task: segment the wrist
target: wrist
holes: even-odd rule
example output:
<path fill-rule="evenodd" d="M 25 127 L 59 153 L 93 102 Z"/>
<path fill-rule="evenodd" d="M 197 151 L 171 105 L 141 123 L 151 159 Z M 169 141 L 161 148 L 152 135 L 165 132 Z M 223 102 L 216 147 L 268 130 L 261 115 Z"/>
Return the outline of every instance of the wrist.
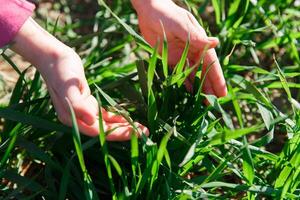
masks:
<path fill-rule="evenodd" d="M 29 62 L 32 64 L 39 70 L 47 66 L 47 63 L 52 62 L 57 59 L 72 51 L 72 49 L 68 47 L 54 37 L 39 26 L 33 19 L 29 18 L 24 24 L 21 28 L 12 42 L 12 50 L 19 54 Z"/>

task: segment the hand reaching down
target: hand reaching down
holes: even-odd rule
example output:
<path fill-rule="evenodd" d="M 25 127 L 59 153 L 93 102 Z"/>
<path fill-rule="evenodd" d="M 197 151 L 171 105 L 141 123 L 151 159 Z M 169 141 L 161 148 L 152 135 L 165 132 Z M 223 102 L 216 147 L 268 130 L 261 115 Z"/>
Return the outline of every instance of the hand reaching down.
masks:
<path fill-rule="evenodd" d="M 84 68 L 78 55 L 71 49 L 59 41 L 44 30 L 30 18 L 25 23 L 15 38 L 12 48 L 13 50 L 21 55 L 35 66 L 39 70 L 45 81 L 51 97 L 53 104 L 58 115 L 59 120 L 66 125 L 72 126 L 72 124 L 69 106 L 66 99 L 68 99 L 74 109 L 78 126 L 81 132 L 89 136 L 95 136 L 99 134 L 99 113 L 98 103 L 94 97 L 91 94 L 84 72 Z M 105 131 L 112 132 L 107 136 L 107 140 L 119 141 L 130 140 L 134 128 L 121 116 L 119 116 L 102 109 L 103 121 Z M 148 129 L 139 123 L 135 124 L 138 129 L 138 136 L 141 136 L 142 131 L 147 136 L 149 133 Z"/>
<path fill-rule="evenodd" d="M 164 30 L 167 38 L 168 46 L 169 64 L 174 67 L 180 59 L 186 45 L 188 39 L 190 39 L 190 45 L 188 55 L 188 60 L 191 66 L 199 63 L 203 53 L 205 53 L 205 49 L 209 49 L 204 56 L 203 74 L 205 74 L 205 70 L 211 65 L 210 69 L 204 82 L 204 93 L 209 94 L 213 94 L 219 97 L 226 96 L 227 92 L 226 84 L 218 58 L 214 49 L 219 43 L 217 38 L 212 37 L 208 37 L 204 30 L 197 21 L 193 15 L 186 10 L 178 6 L 170 0 L 132 0 L 132 3 L 136 10 L 138 15 L 140 30 L 145 39 L 150 45 L 154 46 L 160 41 L 160 52 L 162 47 L 161 42 L 164 38 Z M 192 91 L 192 87 L 194 78 L 192 75 L 186 82 L 186 86 L 189 91 Z"/>
<path fill-rule="evenodd" d="M 90 136 L 97 136 L 99 133 L 99 113 L 98 103 L 94 96 L 92 96 L 87 82 L 85 78 L 82 64 L 80 59 L 74 51 L 70 50 L 70 52 L 64 56 L 60 56 L 50 63 L 51 68 L 48 63 L 44 65 L 43 69 L 51 69 L 45 71 L 41 70 L 42 75 L 45 77 L 45 80 L 60 121 L 67 125 L 72 126 L 72 123 L 66 98 L 68 99 L 75 112 L 77 121 L 80 131 Z M 130 140 L 132 132 L 135 132 L 134 129 L 125 118 L 102 109 L 103 123 L 105 132 L 113 131 L 107 136 L 107 140 L 120 141 Z M 137 122 L 135 125 L 139 130 L 137 131 L 140 137 L 143 131 L 144 135 L 149 135 L 147 128 Z"/>

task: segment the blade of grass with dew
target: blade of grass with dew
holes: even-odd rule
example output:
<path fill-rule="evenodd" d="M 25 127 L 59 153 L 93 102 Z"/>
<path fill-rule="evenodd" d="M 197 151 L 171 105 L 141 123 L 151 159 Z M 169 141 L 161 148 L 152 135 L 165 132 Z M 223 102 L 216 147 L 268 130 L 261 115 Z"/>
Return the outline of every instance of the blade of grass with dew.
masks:
<path fill-rule="evenodd" d="M 181 167 L 185 165 L 187 163 L 192 159 L 196 152 L 196 148 L 197 146 L 200 142 L 203 136 L 207 130 L 208 128 L 208 123 L 206 119 L 204 117 L 202 120 L 201 127 L 200 127 L 196 141 L 191 145 L 188 151 L 184 157 L 183 161 L 179 164 L 179 167 Z"/>
<path fill-rule="evenodd" d="M 173 133 L 172 131 L 171 131 L 167 133 L 162 139 L 157 152 L 157 156 L 156 159 L 153 163 L 151 173 L 152 178 L 151 176 L 150 190 L 152 190 L 153 185 L 156 180 L 157 180 L 158 176 L 159 167 L 161 164 L 161 163 L 166 151 L 167 151 L 167 144 L 170 139 L 170 138 Z"/>
<path fill-rule="evenodd" d="M 132 178 L 132 183 L 131 188 L 136 188 L 137 182 L 137 180 L 136 180 L 138 172 L 137 171 L 139 168 L 139 164 L 138 160 L 139 156 L 139 150 L 138 139 L 136 135 L 134 134 L 132 134 L 131 137 L 131 160 Z"/>
<path fill-rule="evenodd" d="M 218 134 L 209 140 L 208 144 L 213 145 L 218 145 L 223 144 L 232 139 L 235 139 L 248 134 L 256 132 L 261 129 L 262 125 L 261 124 L 259 125 L 255 125 L 251 127 L 247 128 L 240 129 L 234 130 L 225 130 L 221 133 Z"/>
<path fill-rule="evenodd" d="M 2 117 L 5 119 L 6 119 L 24 124 L 30 125 L 36 128 L 43 129 L 41 130 L 46 130 L 62 132 L 68 133 L 71 132 L 70 128 L 67 127 L 63 125 L 52 122 L 37 116 L 35 116 L 28 114 L 22 113 L 8 107 L 6 108 L 0 108 L 0 117 Z"/>
<path fill-rule="evenodd" d="M 179 61 L 173 70 L 173 74 L 178 74 L 182 72 L 185 66 L 189 50 L 190 44 L 190 35 L 188 35 L 188 39 L 187 39 L 185 47 L 183 52 Z"/>
<path fill-rule="evenodd" d="M 280 68 L 280 67 L 277 61 L 276 62 L 275 54 L 273 57 L 278 73 L 280 80 L 281 83 L 288 97 L 288 99 L 291 103 L 292 97 L 291 92 L 288 85 L 287 81 L 284 75 L 284 74 Z M 291 104 L 293 111 L 294 115 L 295 113 L 295 109 L 293 105 L 294 104 Z"/>
<path fill-rule="evenodd" d="M 142 137 L 143 141 L 149 143 L 154 143 L 147 137 L 146 136 L 144 132 L 140 133 L 139 130 L 136 126 L 134 122 L 129 115 L 129 113 L 127 111 L 117 104 L 117 102 L 115 101 L 99 87 L 96 84 L 95 86 L 100 93 L 111 106 L 113 106 L 113 108 L 117 113 L 118 114 L 124 117 L 126 120 L 132 127 L 135 131 L 141 134 L 141 139 Z"/>
<path fill-rule="evenodd" d="M 23 92 L 26 88 L 27 82 L 26 83 L 25 78 L 26 72 L 27 72 L 29 68 L 26 69 L 21 73 L 19 78 L 12 93 L 11 99 L 10 100 L 9 105 L 11 105 L 19 103 L 20 99 L 22 99 Z"/>
<path fill-rule="evenodd" d="M 65 200 L 66 198 L 68 187 L 68 185 L 70 177 L 70 170 L 72 159 L 70 159 L 65 167 L 63 171 L 63 173 L 60 183 L 59 191 L 58 200 Z"/>
<path fill-rule="evenodd" d="M 169 151 L 165 151 L 164 156 L 166 162 L 170 170 L 172 169 L 171 160 L 170 156 L 168 152 Z"/>
<path fill-rule="evenodd" d="M 17 139 L 18 133 L 18 132 L 20 129 L 22 125 L 22 124 L 19 123 L 10 131 L 9 136 L 9 140 L 10 140 L 7 148 L 2 158 L 1 159 L 0 164 L 0 168 L 3 168 L 7 161 L 10 155 L 10 154 L 14 147 Z"/>
<path fill-rule="evenodd" d="M 40 96 L 40 90 L 42 86 L 42 82 L 40 74 L 37 70 L 34 75 L 34 77 L 30 86 L 29 90 L 24 99 L 27 101 L 29 101 L 33 99 L 39 98 Z"/>
<path fill-rule="evenodd" d="M 106 133 L 104 129 L 103 119 L 102 112 L 101 110 L 102 106 L 100 98 L 98 91 L 96 94 L 96 98 L 98 102 L 99 110 L 99 122 L 98 120 L 99 126 L 99 139 L 101 147 L 101 151 L 102 151 L 104 157 L 104 161 L 106 168 L 110 186 L 112 194 L 112 198 L 113 200 L 117 199 L 117 196 L 115 186 L 113 180 L 112 174 L 111 165 L 109 158 L 109 154 L 106 139 Z"/>
<path fill-rule="evenodd" d="M 251 152 L 248 146 L 248 142 L 246 136 L 243 136 L 243 142 L 245 146 L 245 147 L 243 150 L 243 170 L 248 183 L 251 186 L 253 183 L 255 175 L 254 172 L 254 165 L 252 157 Z M 233 90 L 231 86 L 231 85 L 228 86 L 229 90 L 230 95 L 231 93 L 232 98 L 232 102 L 234 106 L 235 111 L 237 115 L 238 121 L 241 128 L 244 128 L 243 123 L 242 115 L 236 95 Z M 250 193 L 248 193 L 248 199 L 254 199 L 254 196 Z"/>
<path fill-rule="evenodd" d="M 122 169 L 119 163 L 118 162 L 113 156 L 109 155 L 108 156 L 108 157 L 110 161 L 110 162 L 115 169 L 117 173 L 121 179 L 123 183 L 124 187 L 123 190 L 124 188 L 125 196 L 127 197 L 131 196 L 131 192 L 129 190 L 128 186 L 128 182 L 127 182 Z M 133 133 L 132 135 L 134 135 Z"/>
<path fill-rule="evenodd" d="M 142 93 L 144 97 L 147 97 L 148 92 L 147 79 L 147 75 L 144 62 L 140 60 L 136 62 L 138 74 L 140 86 L 141 86 Z"/>
<path fill-rule="evenodd" d="M 57 32 L 57 30 L 59 22 L 60 16 L 58 16 L 55 21 L 55 23 L 52 31 L 52 35 L 54 35 L 54 37 Z"/>
<path fill-rule="evenodd" d="M 267 151 L 261 149 L 255 146 L 249 145 L 249 149 L 250 148 L 252 153 L 256 155 L 254 156 L 265 158 L 263 159 L 269 160 L 273 162 L 276 162 L 279 158 L 280 157 L 276 155 Z M 232 140 L 230 140 L 229 143 L 230 144 L 237 146 L 242 149 L 244 146 L 245 145 L 241 142 L 234 139 Z"/>
<path fill-rule="evenodd" d="M 152 170 L 151 166 L 150 166 L 146 168 L 143 172 L 141 176 L 139 176 L 139 179 L 135 188 L 135 194 L 138 195 L 139 195 L 144 188 L 146 184 L 146 183 L 151 176 L 151 168 Z"/>
<path fill-rule="evenodd" d="M 98 86 L 96 84 L 95 86 L 100 93 L 109 104 L 116 109 L 116 111 L 120 114 L 127 114 L 127 111 L 126 111 L 114 100 L 106 93 Z M 121 115 L 124 117 L 126 116 Z"/>
<path fill-rule="evenodd" d="M 287 87 L 285 86 L 283 87 L 282 82 L 278 81 L 274 81 L 274 82 L 267 83 L 260 86 L 261 88 L 276 89 L 282 89 L 280 88 L 284 89 L 284 87 Z M 293 88 L 298 89 L 300 88 L 300 84 L 298 83 L 291 82 L 287 82 L 288 89 L 289 88 Z"/>
<path fill-rule="evenodd" d="M 272 112 L 270 111 L 264 106 L 259 103 L 256 103 L 257 107 L 258 105 L 259 111 L 266 126 L 267 130 L 271 131 L 270 130 L 274 127 L 272 127 L 272 123 L 274 119 Z"/>
<path fill-rule="evenodd" d="M 224 121 L 228 128 L 230 128 L 232 131 L 234 128 L 233 123 L 228 114 L 229 113 L 226 113 L 219 103 L 217 98 L 213 95 L 205 95 L 203 94 L 209 102 L 214 108 L 215 109 L 222 114 L 222 117 Z"/>
<path fill-rule="evenodd" d="M 262 194 L 273 197 L 279 197 L 281 191 L 273 188 L 271 187 L 265 186 L 253 185 L 250 187 L 247 185 L 236 184 L 232 183 L 220 182 L 212 182 L 202 185 L 202 188 L 216 188 L 214 187 L 220 188 L 225 187 L 235 189 L 239 191 L 249 191 L 257 193 Z M 296 199 L 300 197 L 299 195 L 292 194 L 288 193 L 287 196 L 287 198 Z"/>
<path fill-rule="evenodd" d="M 157 115 L 157 108 L 156 101 L 153 89 L 152 90 L 153 81 L 155 73 L 155 70 L 157 62 L 158 47 L 156 46 L 152 55 L 149 61 L 149 65 L 147 73 L 147 80 L 148 96 L 147 100 L 148 106 L 147 117 L 148 115 L 148 122 L 150 130 L 154 128 Z"/>
<path fill-rule="evenodd" d="M 5 61 L 7 61 L 10 65 L 18 74 L 20 77 L 22 74 L 22 73 L 17 66 L 5 53 L 6 52 L 2 52 L 1 56 L 3 57 Z"/>
<path fill-rule="evenodd" d="M 281 172 L 276 180 L 275 184 L 275 188 L 283 188 L 283 193 L 282 191 L 281 197 L 285 197 L 291 184 L 292 178 L 295 172 L 295 168 L 296 170 L 300 165 L 300 136 L 298 135 L 297 135 L 292 139 L 292 141 L 299 145 L 295 145 L 296 147 L 296 148 L 289 150 L 291 151 L 290 156 L 291 154 L 289 161 L 289 165 L 285 166 L 281 171 Z M 289 144 L 288 142 L 287 145 Z M 298 139 L 298 143 L 297 141 Z"/>
<path fill-rule="evenodd" d="M 251 94 L 267 107 L 272 109 L 273 107 L 273 106 L 265 95 L 252 83 L 246 80 L 242 77 L 238 75 L 234 75 L 232 79 L 231 80 L 241 88 L 245 90 L 246 92 Z"/>
<path fill-rule="evenodd" d="M 113 107 L 114 111 L 118 112 L 116 113 L 123 116 L 127 121 L 135 130 L 136 131 L 138 130 L 133 121 L 130 117 L 128 112 L 124 109 L 114 100 L 99 87 L 100 86 L 95 85 L 95 86 L 100 93 L 109 104 Z"/>
<path fill-rule="evenodd" d="M 109 157 L 110 162 L 117 172 L 120 177 L 122 177 L 123 173 L 122 168 L 121 169 L 120 165 L 114 157 L 110 155 L 108 155 L 108 159 Z"/>
<path fill-rule="evenodd" d="M 226 129 L 224 130 L 220 133 L 216 135 L 215 135 L 207 141 L 209 145 L 216 145 L 223 144 L 226 142 L 227 142 L 232 139 L 235 139 L 244 135 L 245 135 L 256 132 L 264 128 L 264 124 L 257 124 L 250 127 L 236 130 L 230 130 Z M 276 118 L 275 118 L 271 125 L 273 125 L 275 124 L 283 121 L 286 120 L 286 116 L 280 116 Z M 206 142 L 204 143 L 206 144 Z"/>
<path fill-rule="evenodd" d="M 233 28 L 237 28 L 242 22 L 247 12 L 249 6 L 250 0 L 245 0 L 243 1 L 239 0 L 235 0 L 230 6 L 228 13 L 228 14 L 230 17 L 226 20 L 226 24 L 228 28 L 232 26 Z M 241 13 L 237 11 L 241 10 L 242 8 L 242 12 Z M 239 14 L 240 16 L 238 17 L 237 15 Z"/>
<path fill-rule="evenodd" d="M 9 106 L 14 105 L 19 103 L 20 99 L 22 99 L 23 94 L 26 89 L 27 84 L 25 80 L 25 75 L 28 69 L 28 68 L 23 71 L 18 79 L 16 84 L 12 92 L 11 97 L 9 101 Z M 3 133 L 4 138 L 6 137 L 6 133 L 8 133 L 12 128 L 15 124 L 15 122 L 7 120 L 4 125 L 4 135 Z"/>
<path fill-rule="evenodd" d="M 73 140 L 77 155 L 80 165 L 83 174 L 84 182 L 84 190 L 86 199 L 91 200 L 95 200 L 99 199 L 91 178 L 87 170 L 84 159 L 79 130 L 76 119 L 75 113 L 71 104 L 69 100 L 67 99 L 66 98 L 67 103 L 68 103 L 71 115 L 73 127 L 72 130 Z"/>
<path fill-rule="evenodd" d="M 0 177 L 10 181 L 13 183 L 18 185 L 19 187 L 14 190 L 13 191 L 10 195 L 4 196 L 6 197 L 2 199 L 8 200 L 15 197 L 20 191 L 25 190 L 33 192 L 44 191 L 45 193 L 45 188 L 36 181 L 36 174 L 35 176 L 30 178 L 22 176 L 11 170 L 7 170 L 5 171 L 0 172 Z"/>
<path fill-rule="evenodd" d="M 218 25 L 220 25 L 221 21 L 221 13 L 220 4 L 219 0 L 212 0 L 212 4 L 214 8 L 216 23 Z"/>
<path fill-rule="evenodd" d="M 193 71 L 196 67 L 195 65 L 194 67 L 190 67 L 180 73 L 176 74 L 173 74 L 168 77 L 166 81 L 166 85 L 169 86 L 176 84 L 179 86 L 177 87 L 181 87 L 184 82 L 187 78 Z"/>
<path fill-rule="evenodd" d="M 168 76 L 168 46 L 167 37 L 165 32 L 164 27 L 161 21 L 161 25 L 163 29 L 164 36 L 162 50 L 162 57 L 163 73 L 165 78 L 169 77 Z"/>
<path fill-rule="evenodd" d="M 198 105 L 200 104 L 202 100 L 201 99 L 201 94 L 203 87 L 205 81 L 210 70 L 214 63 L 214 62 L 211 63 L 206 67 L 204 75 L 203 72 L 203 64 L 202 64 L 200 69 L 200 66 L 198 70 L 201 69 L 201 79 L 199 87 L 197 87 L 197 83 L 198 81 L 195 81 L 195 89 L 197 89 L 197 92 L 195 96 L 196 100 L 196 104 Z M 203 61 L 204 57 L 207 52 L 208 48 L 208 46 L 205 46 L 205 47 L 201 56 L 200 63 Z M 197 80 L 198 77 L 196 75 L 195 78 Z"/>
<path fill-rule="evenodd" d="M 146 46 L 149 46 L 147 42 L 138 34 L 127 24 L 115 14 L 103 0 L 98 0 L 98 3 L 101 7 L 101 5 L 106 8 L 105 9 L 109 11 L 110 14 L 124 27 L 126 31 L 136 39 L 137 39 L 138 42 Z"/>
<path fill-rule="evenodd" d="M 45 152 L 40 148 L 32 142 L 28 140 L 22 136 L 20 136 L 17 141 L 17 146 L 26 149 L 26 152 L 36 160 L 38 160 L 42 161 L 48 166 L 58 171 L 62 172 L 63 169 L 62 169 L 60 165 L 55 162 L 51 157 L 50 155 Z"/>

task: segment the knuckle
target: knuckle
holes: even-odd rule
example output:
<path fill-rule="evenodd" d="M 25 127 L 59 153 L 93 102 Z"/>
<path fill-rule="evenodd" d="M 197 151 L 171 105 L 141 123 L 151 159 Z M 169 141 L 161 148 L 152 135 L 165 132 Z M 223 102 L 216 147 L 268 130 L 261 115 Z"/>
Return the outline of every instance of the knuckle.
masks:
<path fill-rule="evenodd" d="M 62 115 L 58 115 L 58 118 L 60 122 L 64 124 L 68 124 L 68 120 L 67 120 L 66 116 Z"/>

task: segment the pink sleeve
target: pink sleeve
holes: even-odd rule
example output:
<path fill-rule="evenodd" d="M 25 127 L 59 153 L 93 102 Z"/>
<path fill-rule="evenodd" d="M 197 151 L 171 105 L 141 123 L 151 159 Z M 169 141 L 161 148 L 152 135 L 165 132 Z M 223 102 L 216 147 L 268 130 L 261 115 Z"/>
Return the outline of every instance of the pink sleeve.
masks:
<path fill-rule="evenodd" d="M 2 47 L 10 42 L 15 36 L 19 30 L 25 22 L 31 15 L 35 7 L 34 5 L 24 0 L 0 0 L 0 47 Z"/>

